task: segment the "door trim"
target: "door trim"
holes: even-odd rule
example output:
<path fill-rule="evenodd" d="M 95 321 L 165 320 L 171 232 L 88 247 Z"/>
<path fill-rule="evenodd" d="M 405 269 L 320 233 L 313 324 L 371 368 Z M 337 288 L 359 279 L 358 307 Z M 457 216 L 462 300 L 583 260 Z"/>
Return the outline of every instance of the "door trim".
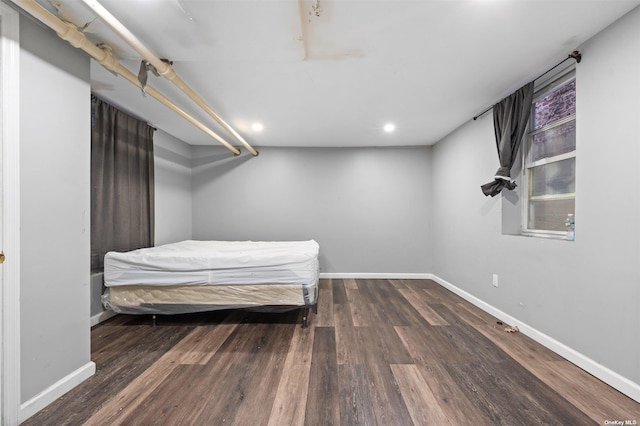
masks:
<path fill-rule="evenodd" d="M 18 425 L 20 408 L 20 228 L 20 184 L 19 129 L 20 125 L 19 104 L 19 71 L 20 55 L 19 32 L 19 13 L 0 2 L 0 81 L 2 86 L 1 115 L 2 181 L 2 249 L 6 255 L 6 260 L 2 266 L 2 286 L 0 290 L 0 332 L 1 336 L 0 359 L 0 394 L 1 416 L 0 423 L 4 425 Z"/>

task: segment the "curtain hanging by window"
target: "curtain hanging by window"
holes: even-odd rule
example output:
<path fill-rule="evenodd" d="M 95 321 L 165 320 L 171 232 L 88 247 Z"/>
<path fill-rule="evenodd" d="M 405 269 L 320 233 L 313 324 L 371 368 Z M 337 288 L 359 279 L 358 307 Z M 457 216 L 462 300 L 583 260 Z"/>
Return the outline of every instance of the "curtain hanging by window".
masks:
<path fill-rule="evenodd" d="M 124 251 L 153 246 L 154 242 L 154 174 L 153 127 L 128 115 L 96 97 L 92 95 L 91 175 L 91 272 L 103 271 L 104 254 L 109 251 Z"/>
<path fill-rule="evenodd" d="M 496 196 L 505 188 L 512 190 L 517 186 L 510 176 L 511 169 L 516 159 L 528 121 L 529 121 L 534 89 L 534 82 L 532 81 L 493 106 L 494 128 L 500 166 L 496 173 L 493 181 L 481 186 L 483 193 L 487 196 Z"/>

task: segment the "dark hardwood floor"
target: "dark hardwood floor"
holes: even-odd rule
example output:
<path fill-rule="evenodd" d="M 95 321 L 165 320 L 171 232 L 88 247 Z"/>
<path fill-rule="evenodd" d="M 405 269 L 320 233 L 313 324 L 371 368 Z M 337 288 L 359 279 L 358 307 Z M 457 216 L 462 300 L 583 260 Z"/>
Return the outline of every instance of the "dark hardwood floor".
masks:
<path fill-rule="evenodd" d="M 311 314 L 309 327 L 302 330 L 300 311 L 274 314 L 231 311 L 160 317 L 154 329 L 148 316 L 119 315 L 92 329 L 92 358 L 98 367 L 95 375 L 24 423 L 28 425 L 304 425 L 604 425 L 606 420 L 640 421 L 640 405 L 520 333 L 507 333 L 497 320 L 430 280 L 321 280 L 318 315 Z"/>

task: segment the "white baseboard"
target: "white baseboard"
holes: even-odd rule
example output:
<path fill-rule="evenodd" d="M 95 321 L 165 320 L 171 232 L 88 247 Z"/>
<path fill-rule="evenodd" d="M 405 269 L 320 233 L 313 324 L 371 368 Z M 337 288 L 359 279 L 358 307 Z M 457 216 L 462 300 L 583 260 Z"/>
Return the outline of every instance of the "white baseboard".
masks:
<path fill-rule="evenodd" d="M 19 421 L 23 422 L 72 389 L 94 374 L 96 370 L 96 366 L 94 362 L 89 362 L 52 385 L 21 405 L 20 410 Z"/>
<path fill-rule="evenodd" d="M 102 313 L 98 314 L 95 315 L 90 318 L 90 327 L 92 327 L 104 321 L 117 315 L 117 313 L 109 310 L 110 311 L 103 311 Z"/>
<path fill-rule="evenodd" d="M 546 347 L 614 388 L 628 396 L 636 401 L 640 402 L 640 385 L 626 378 L 549 336 L 509 315 L 448 282 L 439 277 L 432 275 L 431 279 L 481 309 L 499 319 L 512 326 L 517 325 L 520 332 Z"/>
<path fill-rule="evenodd" d="M 320 273 L 320 278 L 329 279 L 327 278 L 343 279 L 347 278 L 362 279 L 433 279 L 433 275 L 428 273 Z"/>

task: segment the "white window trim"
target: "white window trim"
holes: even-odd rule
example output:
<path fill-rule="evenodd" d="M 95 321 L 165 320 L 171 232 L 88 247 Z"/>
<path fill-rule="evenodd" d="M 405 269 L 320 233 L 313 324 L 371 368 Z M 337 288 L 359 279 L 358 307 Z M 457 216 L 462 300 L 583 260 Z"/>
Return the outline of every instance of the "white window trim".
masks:
<path fill-rule="evenodd" d="M 537 161 L 531 162 L 525 164 L 525 169 L 528 169 L 544 165 L 549 164 L 576 157 L 576 150 L 575 150 L 555 156 L 551 157 L 546 157 Z"/>
<path fill-rule="evenodd" d="M 530 121 L 527 127 L 525 134 L 526 139 L 523 143 L 522 156 L 522 194 L 523 198 L 522 211 L 521 235 L 525 236 L 551 239 L 568 240 L 566 231 L 559 231 L 534 229 L 528 228 L 529 216 L 529 208 L 530 200 L 557 199 L 575 199 L 576 193 L 571 193 L 529 197 L 529 169 L 539 166 L 576 157 L 576 150 L 551 157 L 547 157 L 533 162 L 529 161 L 530 141 L 531 136 L 561 125 L 576 119 L 576 114 L 572 114 L 545 126 L 533 132 L 529 132 Z M 532 104 L 548 94 L 556 88 L 576 79 L 575 70 L 575 65 L 563 71 L 561 76 L 560 74 L 546 80 L 535 92 Z"/>

